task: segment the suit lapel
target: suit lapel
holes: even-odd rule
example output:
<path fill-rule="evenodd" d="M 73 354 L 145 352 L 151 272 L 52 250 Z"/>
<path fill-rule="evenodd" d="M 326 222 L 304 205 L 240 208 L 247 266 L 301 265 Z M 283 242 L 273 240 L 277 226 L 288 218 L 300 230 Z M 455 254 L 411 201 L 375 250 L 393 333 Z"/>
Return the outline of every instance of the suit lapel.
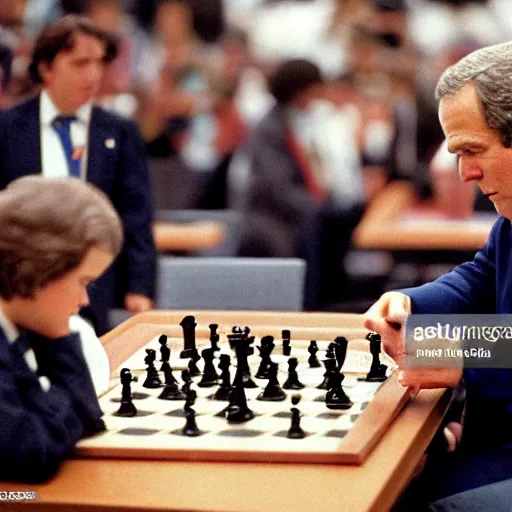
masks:
<path fill-rule="evenodd" d="M 101 114 L 101 110 L 97 107 L 93 107 L 91 115 L 91 119 L 89 128 L 89 132 L 87 164 L 87 181 L 96 184 L 101 183 L 101 171 L 107 167 L 107 156 L 105 142 L 109 135 L 108 130 L 108 124 L 104 123 L 104 120 Z"/>
<path fill-rule="evenodd" d="M 18 118 L 14 124 L 14 134 L 9 166 L 10 180 L 29 174 L 36 174 L 42 172 L 41 146 L 41 141 L 39 119 L 39 95 L 37 97 L 27 102 L 24 109 L 20 109 Z"/>

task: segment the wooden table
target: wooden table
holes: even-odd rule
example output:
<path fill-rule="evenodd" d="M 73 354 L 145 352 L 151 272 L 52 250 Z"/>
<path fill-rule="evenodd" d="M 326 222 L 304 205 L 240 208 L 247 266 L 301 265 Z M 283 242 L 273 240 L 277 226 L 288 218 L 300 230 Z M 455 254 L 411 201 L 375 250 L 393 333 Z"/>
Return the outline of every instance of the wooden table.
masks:
<path fill-rule="evenodd" d="M 355 232 L 353 239 L 355 247 L 360 249 L 390 250 L 394 251 L 437 250 L 475 251 L 483 247 L 487 239 L 492 226 L 497 218 L 496 214 L 475 214 L 471 217 L 466 219 L 455 219 L 444 216 L 430 204 L 418 201 L 415 194 L 413 185 L 406 182 L 393 182 L 375 199 L 368 209 Z"/>
<path fill-rule="evenodd" d="M 39 499 L 24 506 L 10 501 L 8 510 L 53 511 L 153 511 L 176 510 L 229 511 L 309 511 L 315 508 L 322 511 L 383 512 L 390 509 L 415 472 L 447 406 L 448 394 L 443 390 L 423 390 L 409 403 L 387 431 L 381 441 L 361 466 L 277 463 L 220 463 L 93 459 L 74 459 L 66 461 L 55 478 L 44 485 L 0 484 L 0 490 L 37 490 Z M 162 325 L 173 326 L 187 314 L 194 314 L 198 322 L 258 326 L 270 329 L 289 327 L 297 336 L 342 334 L 351 339 L 365 332 L 360 315 L 333 313 L 312 313 L 189 311 L 157 311 L 136 315 L 102 338 L 110 359 L 112 368 L 116 368 L 145 341 L 137 338 L 137 329 L 153 329 L 155 336 L 161 331 Z"/>
<path fill-rule="evenodd" d="M 180 252 L 193 253 L 199 250 L 210 249 L 219 246 L 225 238 L 226 227 L 223 223 L 212 221 L 199 221 L 183 223 L 159 222 L 153 223 L 153 231 L 156 245 L 158 252 Z"/>

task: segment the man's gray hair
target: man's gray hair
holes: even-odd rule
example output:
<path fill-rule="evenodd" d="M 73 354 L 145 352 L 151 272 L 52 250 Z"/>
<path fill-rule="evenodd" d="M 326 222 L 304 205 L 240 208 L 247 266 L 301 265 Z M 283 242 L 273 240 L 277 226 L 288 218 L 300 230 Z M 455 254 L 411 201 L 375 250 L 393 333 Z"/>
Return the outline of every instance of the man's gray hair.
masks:
<path fill-rule="evenodd" d="M 445 96 L 454 94 L 467 84 L 471 83 L 475 86 L 476 92 L 481 103 L 486 122 L 489 127 L 498 131 L 504 147 L 510 148 L 512 144 L 512 41 L 501 44 L 487 47 L 474 51 L 450 67 L 443 73 L 438 82 L 435 93 L 438 102 Z"/>

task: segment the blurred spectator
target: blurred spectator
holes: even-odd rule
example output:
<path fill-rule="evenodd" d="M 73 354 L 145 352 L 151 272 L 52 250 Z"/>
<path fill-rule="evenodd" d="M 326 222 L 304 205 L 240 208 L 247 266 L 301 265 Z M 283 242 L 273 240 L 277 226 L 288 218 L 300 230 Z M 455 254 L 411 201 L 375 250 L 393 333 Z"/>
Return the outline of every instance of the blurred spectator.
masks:
<path fill-rule="evenodd" d="M 467 0 L 410 0 L 411 8 L 408 22 L 410 36 L 425 55 L 439 52 L 464 40 L 471 39 L 476 40 L 481 47 L 507 40 L 511 33 L 504 30 L 502 22 L 498 16 L 491 10 L 487 1 Z"/>
<path fill-rule="evenodd" d="M 270 79 L 269 88 L 277 103 L 251 133 L 247 144 L 244 148 L 245 158 L 237 158 L 237 165 L 245 166 L 248 174 L 245 184 L 239 182 L 233 199 L 245 213 L 240 254 L 244 256 L 287 257 L 303 257 L 308 263 L 306 296 L 308 309 L 317 309 L 323 304 L 337 300 L 346 291 L 343 258 L 348 248 L 352 231 L 359 220 L 365 199 L 362 185 L 360 164 L 357 160 L 357 138 L 351 129 L 352 123 L 344 124 L 345 117 L 354 118 L 358 115 L 349 107 L 337 117 L 328 112 L 325 103 L 313 114 L 313 106 L 317 100 L 327 98 L 328 92 L 318 66 L 306 59 L 294 59 L 281 64 Z M 341 148 L 349 154 L 338 167 L 332 166 L 336 159 L 328 158 L 332 149 Z M 234 160 L 232 172 L 237 171 Z"/>
<path fill-rule="evenodd" d="M 140 123 L 151 157 L 169 157 L 169 172 L 185 168 L 190 180 L 200 182 L 204 189 L 204 196 L 188 206 L 197 208 L 223 208 L 226 204 L 226 168 L 233 152 L 240 143 L 244 133 L 243 123 L 235 107 L 233 100 L 240 70 L 245 58 L 233 41 L 225 40 L 215 53 L 198 40 L 193 29 L 191 9 L 185 0 L 163 2 L 156 11 L 155 26 L 162 42 L 164 67 L 149 93 L 143 99 L 139 115 Z"/>
<path fill-rule="evenodd" d="M 203 42 L 212 43 L 218 41 L 222 35 L 225 28 L 224 11 L 224 4 L 223 0 L 186 0 L 186 3 L 190 9 L 191 15 L 192 27 Z M 142 27 L 146 28 L 149 31 L 153 25 L 159 8 L 163 5 L 169 3 L 173 3 L 173 0 L 133 0 L 133 6 L 131 10 Z"/>
<path fill-rule="evenodd" d="M 334 77 L 339 75 L 346 71 L 346 57 L 342 43 L 337 33 L 330 29 L 336 6 L 332 1 L 298 0 L 288 0 L 284 1 L 267 1 L 262 8 L 255 13 L 253 22 L 249 29 L 249 38 L 252 52 L 260 62 L 276 63 L 285 59 L 306 58 L 317 64 L 325 76 Z M 358 2 L 364 4 L 364 0 Z"/>

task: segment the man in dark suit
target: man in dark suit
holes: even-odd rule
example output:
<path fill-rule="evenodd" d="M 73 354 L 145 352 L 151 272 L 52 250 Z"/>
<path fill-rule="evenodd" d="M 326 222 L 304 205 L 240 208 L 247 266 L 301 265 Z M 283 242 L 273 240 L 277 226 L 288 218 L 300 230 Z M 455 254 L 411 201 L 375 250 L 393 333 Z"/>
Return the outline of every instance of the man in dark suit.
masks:
<path fill-rule="evenodd" d="M 44 87 L 38 96 L 0 114 L 0 188 L 4 188 L 11 181 L 23 175 L 40 173 L 46 177 L 77 176 L 97 186 L 107 194 L 123 221 L 125 241 L 123 251 L 112 268 L 97 281 L 90 291 L 90 306 L 82 312 L 94 325 L 99 336 L 108 330 L 107 309 L 120 304 L 133 313 L 149 310 L 153 307 L 156 259 L 151 225 L 152 217 L 149 180 L 144 147 L 135 124 L 92 105 L 92 99 L 99 89 L 105 66 L 116 57 L 117 49 L 115 41 L 84 18 L 76 16 L 66 16 L 44 30 L 36 43 L 29 71 L 34 81 Z"/>
<path fill-rule="evenodd" d="M 282 62 L 269 79 L 269 89 L 277 103 L 254 129 L 244 149 L 247 155 L 250 172 L 246 194 L 240 206 L 245 212 L 239 252 L 241 256 L 266 257 L 299 257 L 307 261 L 305 308 L 309 310 L 321 309 L 335 302 L 347 288 L 343 259 L 349 247 L 351 235 L 362 214 L 363 206 L 359 201 L 344 204 L 336 199 L 326 180 L 325 172 L 313 145 L 306 143 L 304 133 L 314 121 L 307 111 L 313 101 L 324 96 L 325 85 L 318 66 L 312 62 L 304 59 L 295 59 Z"/>

